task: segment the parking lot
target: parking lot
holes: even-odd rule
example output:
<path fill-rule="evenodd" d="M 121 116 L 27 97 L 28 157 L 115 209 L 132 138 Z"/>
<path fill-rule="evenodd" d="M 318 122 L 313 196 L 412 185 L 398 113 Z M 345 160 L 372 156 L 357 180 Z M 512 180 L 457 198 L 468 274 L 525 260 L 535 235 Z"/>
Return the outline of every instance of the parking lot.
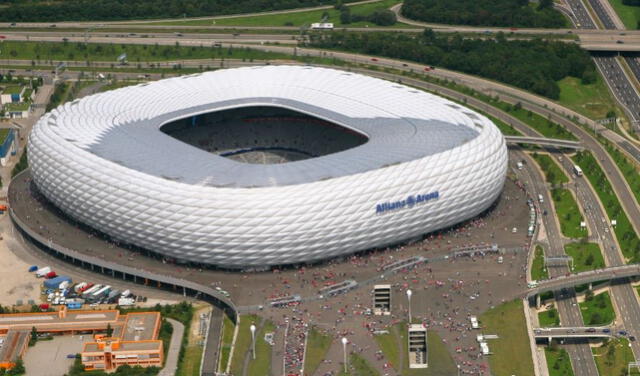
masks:
<path fill-rule="evenodd" d="M 47 376 L 60 376 L 69 371 L 69 367 L 73 364 L 74 359 L 67 358 L 67 355 L 79 353 L 82 349 L 84 342 L 92 341 L 92 336 L 88 335 L 80 336 L 62 335 L 60 336 L 55 336 L 53 340 L 42 340 L 37 342 L 35 346 L 28 348 L 24 358 L 24 364 L 30 375 Z"/>

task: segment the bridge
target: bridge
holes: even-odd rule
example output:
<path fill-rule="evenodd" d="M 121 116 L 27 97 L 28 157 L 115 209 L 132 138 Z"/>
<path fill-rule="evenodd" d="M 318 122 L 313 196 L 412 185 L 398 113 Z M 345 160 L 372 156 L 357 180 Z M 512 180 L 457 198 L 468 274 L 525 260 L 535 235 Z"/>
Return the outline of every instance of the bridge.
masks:
<path fill-rule="evenodd" d="M 515 136 L 505 136 L 506 144 L 534 144 L 542 146 L 546 146 L 567 148 L 579 150 L 584 149 L 580 142 L 576 141 L 567 140 L 559 139 L 554 139 L 542 137 Z"/>
<path fill-rule="evenodd" d="M 588 284 L 599 281 L 614 280 L 619 280 L 640 275 L 640 264 L 631 264 L 629 265 L 617 266 L 574 274 L 571 274 L 544 280 L 537 281 L 536 286 L 529 289 L 526 295 L 530 299 L 540 294 L 551 291 L 556 291 L 564 288 L 568 288 L 584 284 Z"/>
<path fill-rule="evenodd" d="M 579 339 L 596 338 L 609 338 L 615 336 L 615 328 L 611 327 L 546 327 L 542 328 L 534 328 L 534 336 L 536 340 L 549 340 L 556 338 L 570 339 L 573 338 Z"/>

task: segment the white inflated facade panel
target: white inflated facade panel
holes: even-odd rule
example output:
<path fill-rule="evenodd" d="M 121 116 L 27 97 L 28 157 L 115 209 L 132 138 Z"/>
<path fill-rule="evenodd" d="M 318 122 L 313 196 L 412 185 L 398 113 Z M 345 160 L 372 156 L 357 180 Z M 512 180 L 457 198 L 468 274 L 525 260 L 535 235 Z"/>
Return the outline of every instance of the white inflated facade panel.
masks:
<path fill-rule="evenodd" d="M 316 261 L 368 249 L 396 244 L 474 217 L 489 207 L 501 192 L 506 175 L 507 153 L 503 136 L 491 121 L 476 113 L 438 97 L 393 83 L 328 69 L 289 67 L 268 67 L 257 69 L 236 69 L 183 78 L 175 78 L 93 96 L 64 106 L 44 116 L 32 130 L 28 150 L 32 176 L 39 190 L 58 207 L 73 218 L 115 238 L 172 258 L 233 268 L 241 268 Z M 142 138 L 130 124 L 202 104 L 205 91 L 217 91 L 221 86 L 228 89 L 205 100 L 220 101 L 245 97 L 271 97 L 307 103 L 350 117 L 366 118 L 431 119 L 473 129 L 474 135 L 443 151 L 431 152 L 420 144 L 441 141 L 429 140 L 428 125 L 420 125 L 417 133 L 411 124 L 398 126 L 399 132 L 409 132 L 407 140 L 413 139 L 416 150 L 404 150 L 396 144 L 398 163 L 389 163 L 384 146 L 386 134 L 371 131 L 370 145 L 362 148 L 366 162 L 359 162 L 358 147 L 345 152 L 344 167 L 339 166 L 341 153 L 309 160 L 297 165 L 320 169 L 336 177 L 293 184 L 260 185 L 255 187 L 235 186 L 216 186 L 217 174 L 203 179 L 206 170 L 200 171 L 196 180 L 188 171 L 175 171 L 174 175 L 183 178 L 171 179 L 159 174 L 153 163 L 169 163 L 159 154 L 153 160 L 154 139 L 160 125 L 140 126 L 149 136 Z M 411 206 L 377 213 L 376 206 L 438 191 L 438 198 Z M 207 165 L 206 152 L 192 152 L 194 169 Z M 290 179 L 297 162 L 291 162 L 279 167 L 284 180 Z M 128 148 L 119 155 L 104 155 L 102 150 L 112 152 L 116 143 Z M 210 155 L 209 164 L 231 163 L 221 157 Z M 178 161 L 182 156 L 170 150 L 162 151 Z M 176 149 L 194 148 L 175 141 Z M 118 133 L 119 125 L 127 123 L 126 133 Z M 316 88 L 333 93 L 318 96 Z M 362 168 L 348 170 L 350 161 Z M 399 142 L 396 135 L 389 135 L 389 142 Z M 379 153 L 382 164 L 374 168 Z M 424 149 L 424 156 L 412 157 Z M 308 87 L 314 88 L 317 96 L 313 96 Z M 362 107 L 352 104 L 355 97 Z M 288 85 L 301 89 L 287 90 Z"/>

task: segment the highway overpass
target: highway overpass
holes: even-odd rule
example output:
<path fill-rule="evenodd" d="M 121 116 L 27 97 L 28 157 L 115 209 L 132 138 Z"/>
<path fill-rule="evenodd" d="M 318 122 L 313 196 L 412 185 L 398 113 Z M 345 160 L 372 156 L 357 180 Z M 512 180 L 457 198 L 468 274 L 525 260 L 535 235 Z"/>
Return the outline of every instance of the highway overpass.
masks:
<path fill-rule="evenodd" d="M 533 144 L 543 146 L 559 147 L 566 148 L 582 150 L 583 148 L 580 142 L 561 139 L 554 139 L 542 137 L 513 136 L 505 136 L 506 144 Z"/>
<path fill-rule="evenodd" d="M 555 291 L 580 285 L 587 284 L 599 281 L 612 280 L 617 280 L 639 276 L 640 274 L 640 264 L 629 264 L 631 265 L 617 266 L 574 274 L 571 274 L 549 279 L 537 281 L 535 287 L 529 289 L 526 294 L 527 298 L 532 298 L 540 294 L 551 291 Z"/>
<path fill-rule="evenodd" d="M 534 328 L 534 338 L 537 340 L 549 340 L 556 338 L 569 339 L 574 338 L 578 339 L 599 338 L 608 338 L 613 337 L 617 334 L 615 328 L 606 326 L 608 327 L 554 327 Z"/>

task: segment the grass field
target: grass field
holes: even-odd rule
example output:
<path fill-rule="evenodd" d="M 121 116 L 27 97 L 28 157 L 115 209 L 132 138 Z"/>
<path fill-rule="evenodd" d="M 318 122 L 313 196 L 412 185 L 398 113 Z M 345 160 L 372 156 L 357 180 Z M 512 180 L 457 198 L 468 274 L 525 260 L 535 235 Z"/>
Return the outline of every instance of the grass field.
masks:
<path fill-rule="evenodd" d="M 170 46 L 125 44 L 110 44 L 70 42 L 41 42 L 3 41 L 2 55 L 6 58 L 30 60 L 34 60 L 37 66 L 41 61 L 60 60 L 93 61 L 112 61 L 116 64 L 117 57 L 126 52 L 129 64 L 133 65 L 140 62 L 188 59 L 230 59 L 263 60 L 288 58 L 286 54 L 253 50 L 245 47 L 241 48 L 212 47 L 211 45 L 203 46 L 186 46 L 174 45 Z"/>
<path fill-rule="evenodd" d="M 638 29 L 638 22 L 640 19 L 640 7 L 628 6 L 623 4 L 622 0 L 608 0 L 611 5 L 627 29 L 633 30 Z"/>
<path fill-rule="evenodd" d="M 537 280 L 548 279 L 548 272 L 544 265 L 544 252 L 542 246 L 536 244 L 534 258 L 532 262 L 531 273 L 531 280 Z"/>
<path fill-rule="evenodd" d="M 573 370 L 571 364 L 569 356 L 566 350 L 561 348 L 545 347 L 545 353 L 549 375 L 550 376 L 574 376 Z"/>
<path fill-rule="evenodd" d="M 272 353 L 272 346 L 267 343 L 264 339 L 265 333 L 274 332 L 275 328 L 274 324 L 270 321 L 266 321 L 261 329 L 256 334 L 256 342 L 255 346 L 256 356 L 255 360 L 251 359 L 248 365 L 248 370 L 247 374 L 250 376 L 261 376 L 270 374 Z"/>
<path fill-rule="evenodd" d="M 574 267 L 573 272 L 576 273 L 592 270 L 605 267 L 604 260 L 598 243 L 587 243 L 577 242 L 565 245 L 565 253 L 573 258 L 573 263 Z"/>
<path fill-rule="evenodd" d="M 218 368 L 219 372 L 224 373 L 226 369 L 230 354 L 233 338 L 235 328 L 235 324 L 231 320 L 225 313 L 223 320 L 223 329 L 221 341 L 221 346 L 219 362 Z"/>
<path fill-rule="evenodd" d="M 368 363 L 364 358 L 354 352 L 349 355 L 348 368 L 349 372 L 345 373 L 343 369 L 338 375 L 345 376 L 379 376 L 380 374 L 377 370 Z"/>
<path fill-rule="evenodd" d="M 513 375 L 524 376 L 534 376 L 534 371 L 533 364 L 524 314 L 522 302 L 519 300 L 514 300 L 498 306 L 487 311 L 481 315 L 480 320 L 482 324 L 484 333 L 498 334 L 499 339 L 491 340 L 489 345 L 493 355 L 489 358 L 492 374 L 496 376 L 509 376 Z"/>
<path fill-rule="evenodd" d="M 370 22 L 357 22 L 346 25 L 342 24 L 340 18 L 340 12 L 332 7 L 327 9 L 276 14 L 253 16 L 202 20 L 177 21 L 173 21 L 154 23 L 158 25 L 182 26 L 186 25 L 193 26 L 213 25 L 220 26 L 264 26 L 268 27 L 275 26 L 294 26 L 298 27 L 309 24 L 319 22 L 323 19 L 323 13 L 328 16 L 326 22 L 334 23 L 334 27 L 346 26 L 353 27 L 380 27 Z M 351 14 L 364 15 L 370 14 L 376 10 L 387 9 L 401 1 L 399 0 L 383 0 L 378 2 L 350 6 Z M 401 24 L 397 24 L 393 26 L 411 27 L 412 26 Z"/>
<path fill-rule="evenodd" d="M 560 321 L 558 312 L 556 308 L 553 308 L 546 311 L 538 313 L 538 318 L 540 327 L 556 327 L 560 325 Z"/>
<path fill-rule="evenodd" d="M 559 103 L 583 115 L 595 120 L 605 118 L 607 113 L 612 110 L 617 112 L 617 107 L 613 98 L 600 74 L 597 74 L 597 80 L 593 84 L 585 85 L 580 82 L 580 79 L 572 77 L 567 77 L 559 81 L 560 93 Z M 617 113 L 618 117 L 623 114 Z"/>
<path fill-rule="evenodd" d="M 627 367 L 628 363 L 634 361 L 634 356 L 627 339 L 623 338 L 609 341 L 601 346 L 592 349 L 599 375 L 610 375 L 614 376 L 621 375 L 626 375 Z M 629 376 L 636 376 L 640 375 L 637 369 L 634 369 Z"/>
<path fill-rule="evenodd" d="M 551 185 L 556 186 L 570 181 L 564 172 L 550 156 L 546 154 L 532 153 L 532 157 L 538 164 L 544 173 L 546 179 Z"/>
<path fill-rule="evenodd" d="M 306 349 L 304 369 L 306 374 L 313 375 L 323 359 L 324 360 L 332 342 L 332 338 L 330 336 L 323 334 L 317 330 L 318 329 L 314 327 L 309 330 Z"/>
<path fill-rule="evenodd" d="M 551 194 L 554 205 L 560 224 L 562 234 L 566 237 L 576 239 L 585 237 L 589 234 L 586 228 L 581 228 L 581 223 L 584 219 L 573 195 L 569 190 L 561 188 L 556 188 L 551 190 Z"/>
<path fill-rule="evenodd" d="M 608 215 L 609 219 L 617 219 L 617 224 L 614 230 L 622 251 L 628 262 L 638 262 L 640 259 L 640 240 L 635 232 L 614 191 L 609 181 L 594 157 L 591 152 L 582 151 L 578 153 L 572 158 L 574 162 L 582 168 L 584 174 L 589 180 L 599 197 Z"/>
<path fill-rule="evenodd" d="M 615 313 L 613 309 L 611 300 L 608 292 L 604 292 L 594 296 L 591 300 L 589 300 L 579 303 L 583 318 L 584 325 L 606 325 L 611 323 L 615 318 Z"/>
<path fill-rule="evenodd" d="M 401 371 L 402 365 L 400 361 L 399 345 L 399 335 L 398 330 L 403 330 L 396 325 L 388 328 L 389 332 L 390 333 L 386 334 L 375 335 L 374 338 L 379 348 L 383 353 L 386 359 L 386 362 L 390 363 L 395 370 L 399 372 Z M 401 326 L 404 327 L 404 324 Z"/>
<path fill-rule="evenodd" d="M 242 375 L 244 366 L 245 359 L 250 350 L 252 338 L 251 338 L 250 327 L 252 323 L 258 324 L 259 320 L 258 316 L 254 315 L 241 315 L 238 332 L 235 343 L 231 364 L 230 373 L 237 375 Z"/>

